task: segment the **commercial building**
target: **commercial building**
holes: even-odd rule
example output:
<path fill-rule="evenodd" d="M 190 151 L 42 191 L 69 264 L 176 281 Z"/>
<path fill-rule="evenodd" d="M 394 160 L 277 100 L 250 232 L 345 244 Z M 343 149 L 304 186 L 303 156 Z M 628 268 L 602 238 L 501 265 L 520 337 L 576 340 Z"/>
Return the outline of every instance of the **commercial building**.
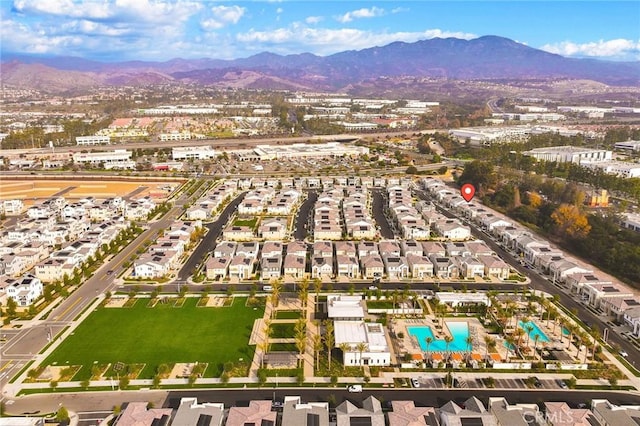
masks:
<path fill-rule="evenodd" d="M 110 144 L 110 136 L 98 135 L 94 135 L 92 136 L 80 136 L 76 137 L 76 141 L 77 145 L 91 145 Z"/>
<path fill-rule="evenodd" d="M 191 147 L 178 147 L 172 148 L 172 160 L 182 160 L 195 159 L 199 160 L 212 159 L 217 157 L 218 153 L 210 146 L 195 146 Z"/>
<path fill-rule="evenodd" d="M 390 350 L 387 343 L 384 328 L 381 323 L 373 323 L 361 321 L 334 321 L 335 344 L 337 348 L 344 347 L 343 362 L 345 366 L 360 366 L 364 365 L 377 366 L 389 366 L 391 359 Z"/>
<path fill-rule="evenodd" d="M 106 163 L 125 162 L 131 160 L 132 156 L 132 152 L 127 150 L 116 150 L 112 151 L 108 151 L 85 153 L 73 153 L 73 159 L 74 163 L 86 163 L 95 164 Z"/>
<path fill-rule="evenodd" d="M 583 148 L 571 146 L 555 146 L 553 147 L 538 148 L 523 152 L 523 154 L 533 157 L 536 159 L 551 162 L 564 163 L 569 162 L 579 164 L 586 161 L 587 162 L 610 161 L 612 158 L 612 152 L 607 150 L 597 149 Z"/>
<path fill-rule="evenodd" d="M 583 166 L 592 169 L 602 170 L 604 173 L 616 175 L 625 178 L 631 178 L 640 177 L 640 163 L 634 163 L 619 161 L 602 161 L 598 162 L 584 162 L 580 164 Z"/>

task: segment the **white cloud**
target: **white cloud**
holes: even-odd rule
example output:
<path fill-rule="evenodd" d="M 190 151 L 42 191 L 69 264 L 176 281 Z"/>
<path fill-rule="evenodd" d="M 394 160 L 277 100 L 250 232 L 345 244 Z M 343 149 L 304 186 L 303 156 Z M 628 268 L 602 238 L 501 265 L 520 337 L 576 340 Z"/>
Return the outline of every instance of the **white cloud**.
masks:
<path fill-rule="evenodd" d="M 382 16 L 386 13 L 384 9 L 374 6 L 370 8 L 363 8 L 356 10 L 348 12 L 342 15 L 336 17 L 336 20 L 342 23 L 352 22 L 355 19 L 370 18 Z"/>
<path fill-rule="evenodd" d="M 75 3 L 71 0 L 14 0 L 13 7 L 18 12 L 32 15 L 53 16 L 105 21 L 109 20 L 133 22 L 163 23 L 182 22 L 201 9 L 202 5 L 195 1 L 184 0 L 172 1 L 129 0 L 93 1 Z"/>
<path fill-rule="evenodd" d="M 279 14 L 283 13 L 284 9 L 280 7 L 279 6 L 276 10 L 276 13 Z"/>
<path fill-rule="evenodd" d="M 230 24 L 236 24 L 246 12 L 246 8 L 235 5 L 233 6 L 225 6 L 221 5 L 212 7 L 211 10 L 214 16 L 201 22 L 202 28 L 206 30 L 215 30 L 220 29 Z"/>
<path fill-rule="evenodd" d="M 478 37 L 473 34 L 443 31 L 439 29 L 432 29 L 421 32 L 375 32 L 349 28 L 339 29 L 315 28 L 294 25 L 269 31 L 258 31 L 253 29 L 248 32 L 238 34 L 236 37 L 239 42 L 250 44 L 252 49 L 259 51 L 266 49 L 274 50 L 283 53 L 298 53 L 306 51 L 322 55 L 330 54 L 350 49 L 360 49 L 384 45 L 397 41 L 413 42 L 423 39 L 453 37 L 468 39 Z"/>
<path fill-rule="evenodd" d="M 321 16 L 310 16 L 304 19 L 307 24 L 316 24 L 322 21 L 323 21 L 324 18 Z"/>
<path fill-rule="evenodd" d="M 559 54 L 565 56 L 581 56 L 605 58 L 616 58 L 627 57 L 631 59 L 640 59 L 640 40 L 635 41 L 627 39 L 616 39 L 612 40 L 600 40 L 596 42 L 581 43 L 575 43 L 568 41 L 552 44 L 547 44 L 541 47 L 541 49 L 551 53 Z"/>

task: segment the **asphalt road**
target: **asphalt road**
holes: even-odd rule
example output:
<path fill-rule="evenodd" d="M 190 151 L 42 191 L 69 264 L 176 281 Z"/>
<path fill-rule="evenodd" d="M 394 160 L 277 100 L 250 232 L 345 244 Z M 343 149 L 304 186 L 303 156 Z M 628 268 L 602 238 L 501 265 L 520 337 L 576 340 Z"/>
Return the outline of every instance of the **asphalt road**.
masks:
<path fill-rule="evenodd" d="M 294 227 L 293 236 L 295 240 L 303 241 L 307 236 L 311 221 L 311 213 L 318 198 L 317 190 L 309 190 L 307 193 L 307 199 L 299 206 L 298 213 L 294 222 Z"/>
<path fill-rule="evenodd" d="M 230 202 L 215 221 L 204 225 L 208 229 L 207 233 L 189 257 L 177 275 L 177 280 L 184 283 L 190 277 L 202 263 L 207 253 L 214 249 L 215 243 L 229 219 L 234 213 L 246 194 L 246 192 L 243 192 Z"/>
<path fill-rule="evenodd" d="M 372 193 L 372 211 L 373 217 L 379 228 L 381 237 L 385 239 L 393 239 L 395 235 L 393 228 L 389 222 L 387 217 L 385 214 L 388 201 L 386 196 L 383 194 L 381 189 L 375 189 L 371 191 Z"/>
<path fill-rule="evenodd" d="M 640 405 L 640 395 L 622 391 L 604 391 L 556 390 L 542 389 L 538 390 L 454 389 L 366 389 L 361 393 L 350 393 L 343 386 L 336 388 L 253 388 L 243 389 L 233 388 L 174 391 L 130 391 L 96 392 L 67 394 L 61 393 L 41 395 L 32 395 L 20 397 L 7 406 L 7 413 L 15 415 L 39 412 L 53 412 L 61 405 L 74 412 L 96 412 L 102 410 L 109 410 L 127 401 L 152 401 L 156 407 L 175 407 L 181 397 L 197 397 L 199 402 L 223 402 L 225 407 L 236 406 L 246 406 L 250 400 L 269 400 L 282 401 L 286 395 L 300 396 L 305 402 L 324 401 L 335 398 L 337 405 L 346 400 L 361 406 L 363 400 L 371 395 L 381 400 L 385 405 L 392 400 L 413 400 L 420 406 L 432 406 L 439 407 L 452 400 L 459 404 L 474 395 L 487 405 L 489 397 L 505 397 L 509 403 L 540 403 L 544 401 L 563 401 L 575 408 L 578 404 L 587 403 L 594 399 L 607 399 L 617 405 Z"/>

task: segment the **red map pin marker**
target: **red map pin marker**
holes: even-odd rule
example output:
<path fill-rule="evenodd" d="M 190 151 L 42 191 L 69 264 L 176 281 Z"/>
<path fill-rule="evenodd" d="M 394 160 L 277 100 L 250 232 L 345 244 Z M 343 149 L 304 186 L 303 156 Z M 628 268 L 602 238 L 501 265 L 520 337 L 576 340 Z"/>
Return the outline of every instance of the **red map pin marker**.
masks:
<path fill-rule="evenodd" d="M 461 188 L 461 196 L 466 200 L 464 201 L 470 202 L 474 196 L 475 192 L 476 189 L 475 189 L 474 185 L 467 183 L 468 184 L 464 184 Z"/>

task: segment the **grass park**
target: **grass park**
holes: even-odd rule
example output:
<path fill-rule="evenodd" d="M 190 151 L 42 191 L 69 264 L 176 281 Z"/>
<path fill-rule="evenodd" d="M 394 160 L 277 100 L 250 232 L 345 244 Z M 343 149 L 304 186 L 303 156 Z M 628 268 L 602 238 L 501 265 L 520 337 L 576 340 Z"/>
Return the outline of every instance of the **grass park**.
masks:
<path fill-rule="evenodd" d="M 182 307 L 175 307 L 171 304 L 158 304 L 150 308 L 148 298 L 141 298 L 130 308 L 114 308 L 100 307 L 89 316 L 41 365 L 68 366 L 81 366 L 72 380 L 90 379 L 92 366 L 120 363 L 131 365 L 144 365 L 137 378 L 144 379 L 152 378 L 160 364 L 191 363 L 208 363 L 203 377 L 218 377 L 222 374 L 224 364 L 230 362 L 237 363 L 241 358 L 248 366 L 252 359 L 255 348 L 248 344 L 254 320 L 262 317 L 265 309 L 246 306 L 247 298 L 234 298 L 234 303 L 227 307 L 209 308 L 197 307 L 198 298 L 187 298 Z"/>

